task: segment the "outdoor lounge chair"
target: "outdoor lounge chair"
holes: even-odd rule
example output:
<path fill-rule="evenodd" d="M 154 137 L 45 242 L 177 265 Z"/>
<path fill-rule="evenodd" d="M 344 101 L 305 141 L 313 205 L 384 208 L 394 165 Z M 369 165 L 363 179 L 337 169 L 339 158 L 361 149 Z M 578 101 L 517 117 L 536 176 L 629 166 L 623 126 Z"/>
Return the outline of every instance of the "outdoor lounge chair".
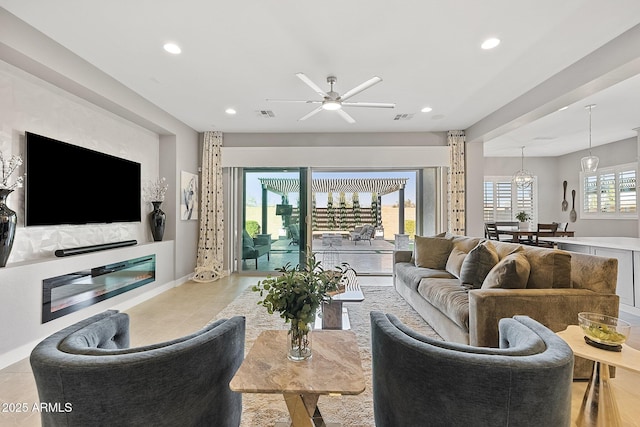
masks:
<path fill-rule="evenodd" d="M 299 245 L 299 240 L 300 238 L 299 233 L 300 225 L 296 223 L 297 224 L 292 224 L 288 227 L 291 240 L 292 241 L 288 244 L 290 245 L 294 244 L 295 245 Z"/>
<path fill-rule="evenodd" d="M 358 241 L 368 240 L 371 246 L 371 239 L 374 237 L 375 229 L 372 225 L 367 224 L 361 227 L 356 227 L 353 232 L 350 233 L 350 240 L 354 241 L 354 245 L 356 245 Z"/>

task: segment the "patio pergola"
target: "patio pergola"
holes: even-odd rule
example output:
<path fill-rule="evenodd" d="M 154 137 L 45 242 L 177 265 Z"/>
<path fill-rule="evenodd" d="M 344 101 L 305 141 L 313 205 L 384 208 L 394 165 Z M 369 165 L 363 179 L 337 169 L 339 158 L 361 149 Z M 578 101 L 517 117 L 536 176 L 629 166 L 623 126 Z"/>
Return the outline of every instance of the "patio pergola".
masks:
<path fill-rule="evenodd" d="M 311 189 L 312 193 L 330 193 L 334 192 L 355 193 L 371 193 L 377 195 L 377 217 L 379 217 L 382 196 L 390 193 L 399 192 L 399 233 L 404 234 L 404 194 L 407 178 L 323 178 L 321 179 L 313 179 L 311 183 Z M 280 195 L 286 203 L 289 193 L 300 193 L 300 180 L 292 178 L 259 178 L 262 186 L 262 227 L 263 233 L 266 232 L 267 220 L 267 191 Z"/>

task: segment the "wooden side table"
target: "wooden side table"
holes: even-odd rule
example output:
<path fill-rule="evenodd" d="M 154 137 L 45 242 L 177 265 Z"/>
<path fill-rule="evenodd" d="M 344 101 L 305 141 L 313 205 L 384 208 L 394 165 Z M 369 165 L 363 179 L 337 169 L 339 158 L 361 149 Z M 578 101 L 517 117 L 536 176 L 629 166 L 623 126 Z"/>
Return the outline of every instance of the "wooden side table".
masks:
<path fill-rule="evenodd" d="M 350 323 L 346 307 L 342 307 L 344 302 L 362 302 L 364 299 L 364 295 L 358 283 L 356 275 L 352 270 L 347 273 L 349 281 L 346 286 L 345 291 L 341 293 L 333 294 L 330 302 L 322 304 L 316 317 L 315 328 L 318 329 L 344 330 L 350 329 Z M 318 318 L 318 314 L 321 318 L 319 322 Z"/>
<path fill-rule="evenodd" d="M 317 405 L 320 395 L 356 395 L 365 391 L 365 381 L 356 336 L 352 331 L 312 331 L 312 345 L 313 355 L 310 360 L 299 362 L 290 361 L 287 357 L 287 330 L 269 330 L 261 333 L 257 339 L 230 383 L 231 390 L 244 393 L 277 393 L 283 395 L 294 427 L 313 427 L 325 424 Z"/>
<path fill-rule="evenodd" d="M 599 349 L 587 344 L 584 340 L 584 333 L 578 325 L 569 325 L 565 331 L 558 332 L 557 335 L 564 339 L 571 348 L 576 356 L 580 356 L 594 361 L 594 369 L 585 393 L 577 421 L 578 426 L 616 427 L 622 425 L 614 394 L 609 383 L 609 365 L 640 373 L 640 352 L 624 344 L 621 352 L 617 352 Z"/>

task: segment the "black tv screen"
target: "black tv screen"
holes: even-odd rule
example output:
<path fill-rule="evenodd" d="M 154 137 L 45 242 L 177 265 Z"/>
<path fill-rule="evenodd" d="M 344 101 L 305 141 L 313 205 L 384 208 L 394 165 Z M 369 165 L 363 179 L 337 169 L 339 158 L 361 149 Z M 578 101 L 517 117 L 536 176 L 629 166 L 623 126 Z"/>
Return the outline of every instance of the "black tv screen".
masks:
<path fill-rule="evenodd" d="M 32 133 L 26 131 L 25 138 L 26 151 L 25 156 L 25 226 L 127 222 L 141 222 L 141 164 Z"/>

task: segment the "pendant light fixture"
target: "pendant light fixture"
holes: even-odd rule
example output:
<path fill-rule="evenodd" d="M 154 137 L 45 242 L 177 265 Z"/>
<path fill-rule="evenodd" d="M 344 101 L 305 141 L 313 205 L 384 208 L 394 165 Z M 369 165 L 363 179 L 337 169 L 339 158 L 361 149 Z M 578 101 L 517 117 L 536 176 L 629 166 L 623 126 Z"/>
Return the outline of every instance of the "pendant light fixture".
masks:
<path fill-rule="evenodd" d="M 581 158 L 581 164 L 582 172 L 596 172 L 598 165 L 600 159 L 596 156 L 592 155 L 591 149 L 592 145 L 592 131 L 591 120 L 592 108 L 596 106 L 596 104 L 590 104 L 584 108 L 589 110 L 589 156 Z"/>
<path fill-rule="evenodd" d="M 523 188 L 521 189 L 527 188 L 531 186 L 534 180 L 533 174 L 524 168 L 524 145 L 521 148 L 521 169 L 514 174 L 512 180 L 518 188 Z"/>

